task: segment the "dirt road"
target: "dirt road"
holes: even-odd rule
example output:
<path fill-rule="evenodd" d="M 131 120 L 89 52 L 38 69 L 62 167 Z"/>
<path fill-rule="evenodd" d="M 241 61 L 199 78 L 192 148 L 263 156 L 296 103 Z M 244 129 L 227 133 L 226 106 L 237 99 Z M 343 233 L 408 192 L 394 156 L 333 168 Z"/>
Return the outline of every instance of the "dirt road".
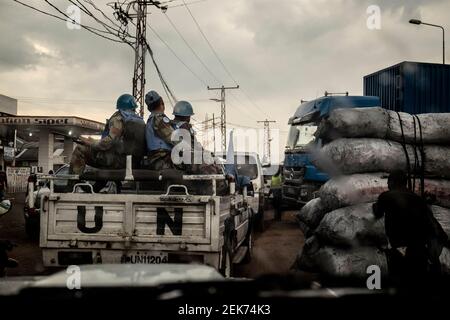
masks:
<path fill-rule="evenodd" d="M 235 271 L 235 276 L 240 277 L 254 278 L 266 274 L 284 274 L 288 272 L 295 260 L 297 254 L 303 245 L 303 236 L 295 221 L 292 211 L 284 213 L 282 221 L 273 221 L 273 210 L 266 210 L 266 227 L 264 232 L 255 234 L 252 260 L 249 264 L 236 266 Z M 42 264 L 42 255 L 39 245 L 38 240 L 29 239 L 25 233 L 23 211 L 24 195 L 14 195 L 13 206 L 13 210 L 4 217 L 0 219 L 0 239 L 7 239 L 13 241 L 17 246 L 9 255 L 19 261 L 19 267 L 8 271 L 9 276 L 41 275 L 51 273 L 53 270 L 46 270 Z"/>

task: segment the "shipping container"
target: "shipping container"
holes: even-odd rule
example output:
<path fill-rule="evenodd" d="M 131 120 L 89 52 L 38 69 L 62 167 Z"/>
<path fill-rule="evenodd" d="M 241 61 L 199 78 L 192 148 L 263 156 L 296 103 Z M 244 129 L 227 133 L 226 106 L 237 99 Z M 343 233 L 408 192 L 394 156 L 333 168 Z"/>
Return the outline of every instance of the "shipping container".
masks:
<path fill-rule="evenodd" d="M 397 111 L 401 111 L 413 114 L 426 113 L 439 113 L 450 112 L 450 65 L 413 62 L 404 62 L 373 73 L 364 77 L 364 96 L 378 96 L 381 101 L 381 106 L 387 109 Z"/>

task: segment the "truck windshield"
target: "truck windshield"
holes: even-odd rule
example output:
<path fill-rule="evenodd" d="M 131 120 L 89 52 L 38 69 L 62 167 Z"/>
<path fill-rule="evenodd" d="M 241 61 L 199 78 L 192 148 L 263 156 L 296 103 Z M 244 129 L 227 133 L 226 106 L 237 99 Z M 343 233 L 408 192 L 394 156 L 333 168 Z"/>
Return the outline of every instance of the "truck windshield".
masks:
<path fill-rule="evenodd" d="M 308 124 L 296 125 L 292 125 L 290 129 L 288 138 L 287 147 L 291 149 L 302 148 L 309 144 L 315 140 L 314 134 L 317 129 L 317 123 L 310 123 Z"/>

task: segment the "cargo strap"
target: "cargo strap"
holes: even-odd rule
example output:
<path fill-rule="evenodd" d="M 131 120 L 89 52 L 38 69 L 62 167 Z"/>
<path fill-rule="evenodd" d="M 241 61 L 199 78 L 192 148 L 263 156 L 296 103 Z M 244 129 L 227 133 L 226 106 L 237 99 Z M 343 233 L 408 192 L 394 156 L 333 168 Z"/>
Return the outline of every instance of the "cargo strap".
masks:
<path fill-rule="evenodd" d="M 402 142 L 401 142 L 405 155 L 407 163 L 407 169 L 408 189 L 415 193 L 415 182 L 418 176 L 420 180 L 420 192 L 422 197 L 426 196 L 425 195 L 424 179 L 425 173 L 425 165 L 426 157 L 424 149 L 423 138 L 422 126 L 419 117 L 416 115 L 412 115 L 413 119 L 414 129 L 414 140 L 412 145 L 414 152 L 414 166 L 411 171 L 411 161 L 408 153 L 405 135 L 404 134 L 403 124 L 400 113 L 396 112 L 398 116 L 402 137 Z M 417 130 L 419 130 L 419 143 L 417 140 Z M 420 156 L 420 162 L 417 150 L 419 148 Z"/>
<path fill-rule="evenodd" d="M 411 164 L 407 148 L 406 143 L 406 141 L 404 133 L 403 124 L 400 113 L 398 112 L 396 112 L 398 116 L 400 126 L 401 130 L 402 137 L 402 141 L 401 143 L 404 150 L 405 155 L 407 163 L 407 173 L 408 189 L 412 191 L 413 191 L 411 183 Z"/>
<path fill-rule="evenodd" d="M 425 195 L 424 178 L 425 180 L 425 167 L 426 157 L 424 149 L 423 138 L 422 126 L 419 118 L 417 115 L 413 115 L 414 123 L 414 128 L 415 136 L 414 147 L 416 148 L 417 144 L 416 125 L 416 120 L 419 130 L 420 139 L 419 144 L 419 149 L 421 158 L 420 171 L 418 170 L 415 172 L 420 172 L 420 188 L 421 196 L 424 197 Z M 417 154 L 416 157 L 417 159 Z"/>

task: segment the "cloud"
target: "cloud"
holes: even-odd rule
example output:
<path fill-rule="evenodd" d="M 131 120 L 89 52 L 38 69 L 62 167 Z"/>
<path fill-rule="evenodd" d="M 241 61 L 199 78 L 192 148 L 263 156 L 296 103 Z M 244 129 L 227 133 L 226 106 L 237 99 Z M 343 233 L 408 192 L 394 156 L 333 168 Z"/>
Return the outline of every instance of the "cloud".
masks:
<path fill-rule="evenodd" d="M 348 91 L 353 94 L 362 94 L 362 79 L 364 75 L 405 60 L 441 62 L 440 34 L 437 30 L 408 24 L 409 18 L 420 18 L 438 23 L 447 23 L 450 2 L 442 0 L 277 0 L 232 0 L 226 1 L 210 0 L 190 6 L 202 29 L 245 93 L 238 90 L 227 92 L 227 117 L 230 122 L 255 127 L 256 121 L 269 117 L 277 121 L 276 127 L 282 129 L 281 138 L 286 139 L 287 121 L 302 99 L 310 100 L 322 95 L 324 91 Z M 62 104 L 35 101 L 20 104 L 21 113 L 44 114 L 73 114 L 101 120 L 109 116 L 114 107 L 114 101 L 120 94 L 131 91 L 134 53 L 128 46 L 110 42 L 82 30 L 69 30 L 64 23 L 34 12 L 11 1 L 1 1 L 0 6 L 0 93 L 16 96 L 51 98 Z M 234 85 L 233 81 L 214 56 L 185 8 L 170 8 L 167 14 L 212 72 L 214 77 L 205 69 L 171 27 L 163 13 L 151 8 L 148 23 L 172 48 L 176 53 L 202 80 L 197 80 L 149 28 L 148 38 L 163 73 L 178 98 L 195 101 L 196 117 L 203 120 L 206 113 L 219 115 L 220 106 L 208 98 L 216 98 L 218 93 L 206 90 L 206 85 Z M 367 15 L 366 10 L 369 5 L 380 5 L 382 30 L 369 30 L 366 25 Z M 162 89 L 151 62 L 147 59 L 147 88 Z M 94 2 L 111 16 L 112 12 L 106 5 L 109 0 Z M 61 8 L 66 8 L 69 2 L 61 0 L 52 1 Z M 96 25 L 93 20 L 82 14 L 82 23 Z M 89 100 L 93 102 L 63 103 L 65 99 Z M 44 2 L 39 2 L 39 7 L 51 11 Z"/>

